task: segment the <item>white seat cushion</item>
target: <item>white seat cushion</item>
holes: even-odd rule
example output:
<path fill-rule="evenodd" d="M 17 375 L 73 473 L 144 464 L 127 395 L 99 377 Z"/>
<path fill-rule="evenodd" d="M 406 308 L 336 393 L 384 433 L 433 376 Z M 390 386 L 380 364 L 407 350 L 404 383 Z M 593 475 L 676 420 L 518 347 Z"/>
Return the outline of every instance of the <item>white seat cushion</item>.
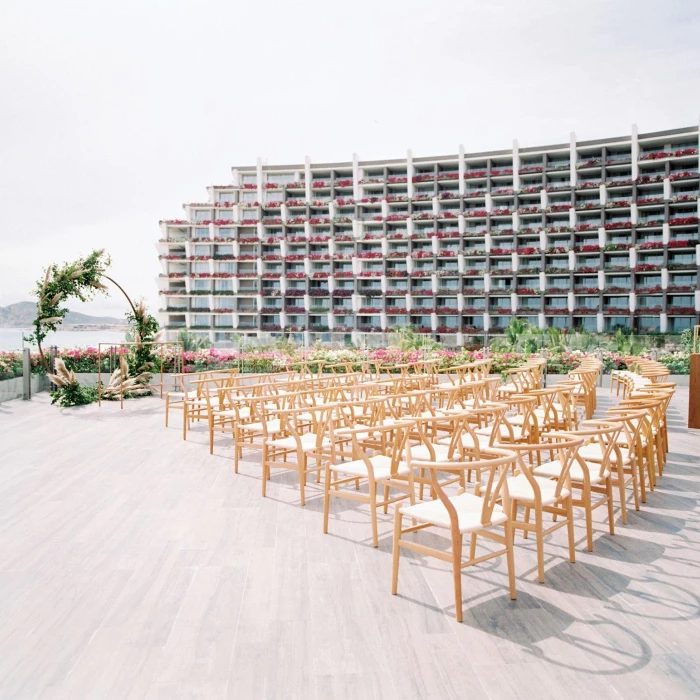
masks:
<path fill-rule="evenodd" d="M 562 466 L 560 460 L 556 460 L 541 465 L 533 469 L 534 475 L 552 478 L 557 478 L 561 475 Z M 606 469 L 602 477 L 600 474 L 600 464 L 590 463 L 585 462 L 585 467 L 588 472 L 591 484 L 600 484 L 610 476 L 610 471 Z M 571 480 L 578 483 L 584 483 L 584 468 L 576 459 L 572 464 L 569 472 Z"/>
<path fill-rule="evenodd" d="M 265 442 L 272 447 L 283 449 L 296 449 L 297 445 L 295 437 L 291 436 L 291 437 L 269 440 Z M 303 452 L 312 451 L 317 448 L 317 436 L 313 433 L 307 433 L 300 436 L 301 448 Z M 322 437 L 322 447 L 330 447 L 331 443 L 327 437 Z"/>
<path fill-rule="evenodd" d="M 522 502 L 534 502 L 534 494 L 532 486 L 525 475 L 522 473 L 516 476 L 508 478 L 507 483 L 510 497 Z M 533 478 L 539 487 L 541 495 L 541 501 L 543 505 L 550 505 L 554 503 L 559 499 L 555 496 L 556 482 L 544 477 L 536 476 Z M 562 488 L 560 494 L 560 498 L 565 498 L 570 494 L 567 489 Z"/>
<path fill-rule="evenodd" d="M 217 416 L 231 417 L 235 417 L 237 414 L 235 409 L 213 409 L 213 413 Z M 250 408 L 244 407 L 238 410 L 238 414 L 240 418 L 250 418 Z"/>
<path fill-rule="evenodd" d="M 177 392 L 167 392 L 167 396 L 172 399 L 183 399 L 185 396 L 185 392 L 175 391 Z M 187 399 L 193 399 L 197 397 L 197 392 L 198 391 L 195 390 L 186 392 Z"/>
<path fill-rule="evenodd" d="M 465 493 L 449 499 L 457 511 L 459 531 L 463 533 L 481 530 L 490 526 L 481 524 L 481 519 L 483 504 L 483 499 L 469 493 Z M 439 499 L 410 506 L 404 506 L 400 509 L 403 515 L 424 522 L 430 523 L 438 527 L 447 528 L 451 527 L 449 515 L 445 507 Z M 499 505 L 495 505 L 492 512 L 491 521 L 492 526 L 500 525 L 506 522 L 508 518 Z"/>
<path fill-rule="evenodd" d="M 415 460 L 426 461 L 433 461 L 427 446 L 423 444 L 411 448 L 411 458 Z M 448 461 L 448 455 L 449 447 L 450 446 L 438 443 L 432 443 L 435 453 L 434 461 L 439 462 L 443 462 Z M 454 455 L 454 461 L 459 461 L 459 454 L 456 452 Z"/>
<path fill-rule="evenodd" d="M 578 453 L 583 460 L 594 462 L 602 463 L 603 453 L 600 443 L 590 443 L 581 447 L 580 446 Z M 629 465 L 631 461 L 629 451 L 627 448 L 619 448 L 623 461 L 623 465 Z M 615 450 L 613 449 L 610 454 L 610 460 L 613 464 L 617 464 L 617 456 Z"/>
<path fill-rule="evenodd" d="M 363 460 L 356 460 L 349 462 L 330 466 L 331 471 L 359 477 L 368 477 L 367 466 Z M 384 455 L 377 455 L 369 458 L 373 468 L 375 480 L 384 480 L 390 478 L 391 474 L 391 458 Z M 407 475 L 410 470 L 405 462 L 400 462 L 397 469 L 396 474 L 403 476 Z"/>
<path fill-rule="evenodd" d="M 256 422 L 258 423 L 242 424 L 239 426 L 242 430 L 259 433 L 263 433 L 263 422 Z M 266 421 L 266 424 L 268 433 L 273 433 L 281 431 L 281 420 L 277 419 Z"/>

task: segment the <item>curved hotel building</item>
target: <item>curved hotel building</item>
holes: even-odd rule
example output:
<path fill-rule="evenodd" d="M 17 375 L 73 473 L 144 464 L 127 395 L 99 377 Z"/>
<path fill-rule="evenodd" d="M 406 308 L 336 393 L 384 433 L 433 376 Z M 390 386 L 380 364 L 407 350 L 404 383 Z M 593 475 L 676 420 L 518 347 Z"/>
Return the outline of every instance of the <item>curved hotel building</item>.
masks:
<path fill-rule="evenodd" d="M 387 330 L 410 325 L 449 344 L 463 344 L 473 334 L 497 333 L 516 316 L 535 325 L 613 333 L 619 327 L 644 331 L 678 332 L 699 323 L 700 299 L 697 270 L 699 129 L 695 126 L 654 133 L 638 133 L 592 141 L 577 141 L 573 133 L 569 143 L 495 151 L 426 157 L 407 156 L 400 159 L 335 163 L 265 164 L 232 167 L 232 183 L 208 187 L 208 201 L 184 204 L 185 218 L 161 221 L 158 250 L 163 270 L 158 280 L 162 302 L 161 321 L 173 337 L 181 327 L 208 335 L 212 342 L 225 342 L 239 334 L 293 333 L 299 341 L 359 339 L 363 333 L 377 334 L 378 342 Z"/>

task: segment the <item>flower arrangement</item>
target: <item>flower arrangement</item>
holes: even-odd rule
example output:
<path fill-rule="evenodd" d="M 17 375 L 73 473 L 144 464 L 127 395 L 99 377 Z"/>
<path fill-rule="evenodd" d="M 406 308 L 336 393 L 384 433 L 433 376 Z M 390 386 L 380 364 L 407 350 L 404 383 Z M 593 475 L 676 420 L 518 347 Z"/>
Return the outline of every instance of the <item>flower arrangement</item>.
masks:
<path fill-rule="evenodd" d="M 522 247 L 516 249 L 516 253 L 520 255 L 527 256 L 540 254 L 540 250 L 538 248 L 530 247 Z"/>
<path fill-rule="evenodd" d="M 596 244 L 586 244 L 588 245 L 575 246 L 573 250 L 577 253 L 592 253 L 600 251 L 600 246 Z"/>
<path fill-rule="evenodd" d="M 603 227 L 607 230 L 625 229 L 631 227 L 631 221 L 615 221 L 617 222 L 605 223 Z"/>
<path fill-rule="evenodd" d="M 653 264 L 637 264 L 634 269 L 635 272 L 645 272 L 658 271 L 661 269 L 661 265 Z"/>
<path fill-rule="evenodd" d="M 668 223 L 670 226 L 685 225 L 697 225 L 699 220 L 697 216 L 691 216 L 689 217 L 677 217 L 669 218 Z"/>

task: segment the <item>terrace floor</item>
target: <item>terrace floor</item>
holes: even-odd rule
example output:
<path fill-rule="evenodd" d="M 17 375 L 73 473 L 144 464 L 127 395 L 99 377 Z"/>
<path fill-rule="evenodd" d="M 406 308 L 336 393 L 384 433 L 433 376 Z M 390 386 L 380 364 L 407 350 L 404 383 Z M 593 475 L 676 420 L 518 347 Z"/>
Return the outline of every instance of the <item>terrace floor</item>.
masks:
<path fill-rule="evenodd" d="M 583 523 L 577 520 L 577 563 L 567 563 L 563 529 L 545 543 L 547 584 L 536 584 L 534 541 L 516 537 L 517 602 L 509 601 L 503 556 L 464 572 L 465 623 L 454 621 L 451 576 L 442 563 L 408 553 L 401 561 L 399 596 L 390 596 L 391 515 L 381 517 L 379 550 L 371 547 L 368 510 L 346 501 L 333 505 L 329 535 L 322 534 L 322 495 L 311 485 L 305 508 L 300 508 L 295 474 L 274 474 L 266 499 L 261 498 L 259 457 L 250 455 L 235 476 L 228 439 L 218 439 L 213 457 L 208 454 L 205 432 L 196 429 L 183 444 L 178 414 L 166 430 L 159 398 L 116 404 L 63 410 L 50 406 L 48 395 L 0 404 L 0 698 L 139 698 L 175 700 L 179 698 L 541 698 L 692 698 L 700 697 L 700 434 L 685 430 L 688 389 L 680 386 L 669 415 L 671 452 L 665 474 L 640 513 L 630 512 L 629 524 L 610 537 L 600 509 L 595 515 L 595 552 L 585 552 Z M 614 401 L 602 388 L 598 405 L 602 411 Z"/>

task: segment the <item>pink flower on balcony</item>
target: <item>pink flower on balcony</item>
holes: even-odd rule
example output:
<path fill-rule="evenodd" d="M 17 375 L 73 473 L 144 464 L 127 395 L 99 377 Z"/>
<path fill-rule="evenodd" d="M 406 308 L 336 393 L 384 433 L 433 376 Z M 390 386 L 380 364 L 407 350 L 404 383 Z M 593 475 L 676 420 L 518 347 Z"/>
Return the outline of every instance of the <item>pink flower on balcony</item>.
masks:
<path fill-rule="evenodd" d="M 472 209 L 474 210 L 469 210 L 465 211 L 465 215 L 470 218 L 477 217 L 484 217 L 488 216 L 486 210 L 482 210 Z"/>
<path fill-rule="evenodd" d="M 321 180 L 317 180 L 319 181 L 312 181 L 311 185 L 312 189 L 321 189 L 325 188 L 330 187 L 330 183 L 327 181 Z"/>
<path fill-rule="evenodd" d="M 493 248 L 490 250 L 490 254 L 498 256 L 499 255 L 508 255 L 512 254 L 513 250 L 512 249 L 502 248 Z"/>
<path fill-rule="evenodd" d="M 330 273 L 328 272 L 315 272 L 310 276 L 314 279 L 326 279 L 330 277 Z"/>
<path fill-rule="evenodd" d="M 275 272 L 264 272 L 261 277 L 264 279 L 278 279 L 281 277 L 281 273 Z"/>
<path fill-rule="evenodd" d="M 586 253 L 600 252 L 600 246 L 596 244 L 591 244 L 589 245 L 575 246 L 574 249 L 575 252 Z"/>
<path fill-rule="evenodd" d="M 303 279 L 307 276 L 305 272 L 287 272 L 286 275 L 285 275 L 287 279 Z"/>
<path fill-rule="evenodd" d="M 265 203 L 264 203 L 263 207 L 267 209 L 280 208 L 283 202 L 279 201 L 269 201 Z"/>
<path fill-rule="evenodd" d="M 426 220 L 431 219 L 433 218 L 433 214 L 428 212 L 422 212 L 420 213 L 414 214 L 412 218 L 415 220 Z"/>
<path fill-rule="evenodd" d="M 240 221 L 240 224 L 245 226 L 248 225 L 257 225 L 258 221 L 258 219 L 244 219 Z"/>
<path fill-rule="evenodd" d="M 536 295 L 538 292 L 538 290 L 532 288 L 526 287 L 518 287 L 516 291 L 517 291 L 517 294 L 522 295 Z"/>
<path fill-rule="evenodd" d="M 508 208 L 497 208 L 499 209 L 495 209 L 491 212 L 492 216 L 497 216 L 508 215 L 512 214 L 512 210 Z"/>
<path fill-rule="evenodd" d="M 336 186 L 339 187 L 345 187 L 352 186 L 353 184 L 353 180 L 351 179 L 341 179 L 336 181 Z"/>
<path fill-rule="evenodd" d="M 407 177 L 405 176 L 392 176 L 388 178 L 387 182 L 390 184 L 397 184 L 406 183 L 407 181 Z"/>
<path fill-rule="evenodd" d="M 311 236 L 308 240 L 312 243 L 323 243 L 329 241 L 331 237 L 328 235 L 320 235 L 316 236 Z"/>
<path fill-rule="evenodd" d="M 306 204 L 305 200 L 299 199 L 289 199 L 291 200 L 287 200 L 286 204 L 288 207 L 301 206 L 305 206 Z"/>
<path fill-rule="evenodd" d="M 539 254 L 540 250 L 536 248 L 532 247 L 521 247 L 515 251 L 520 255 L 525 255 L 523 256 Z"/>
<path fill-rule="evenodd" d="M 606 223 L 603 227 L 607 230 L 623 229 L 631 227 L 631 221 L 623 221 L 621 222 Z"/>
<path fill-rule="evenodd" d="M 491 171 L 491 175 L 494 176 L 512 175 L 514 169 L 510 168 L 501 168 L 499 169 L 492 169 Z"/>
<path fill-rule="evenodd" d="M 638 245 L 637 248 L 641 250 L 660 249 L 664 247 L 663 242 L 646 242 Z"/>
<path fill-rule="evenodd" d="M 327 217 L 313 217 L 308 220 L 311 225 L 315 225 L 328 224 L 330 223 L 330 219 Z"/>
<path fill-rule="evenodd" d="M 393 214 L 386 217 L 386 221 L 389 222 L 394 222 L 403 221 L 409 218 L 409 214 Z"/>
<path fill-rule="evenodd" d="M 477 171 L 468 171 L 464 173 L 464 179 L 469 179 L 482 178 L 486 176 L 486 171 L 482 170 Z"/>
<path fill-rule="evenodd" d="M 165 223 L 166 224 L 174 224 L 178 225 L 183 224 L 188 224 L 187 220 L 177 219 L 169 219 L 165 220 L 160 220 L 159 223 L 161 224 Z"/>
<path fill-rule="evenodd" d="M 305 181 L 297 181 L 293 182 L 287 183 L 286 188 L 289 189 L 294 189 L 305 188 L 306 184 Z"/>
<path fill-rule="evenodd" d="M 573 206 L 569 203 L 563 204 L 554 205 L 547 207 L 546 211 L 549 213 L 568 211 Z"/>
<path fill-rule="evenodd" d="M 241 189 L 248 190 L 256 190 L 257 188 L 257 184 L 249 183 L 248 183 L 240 185 Z"/>
<path fill-rule="evenodd" d="M 287 219 L 286 224 L 289 225 L 297 225 L 304 224 L 306 220 L 304 217 L 294 217 Z"/>

